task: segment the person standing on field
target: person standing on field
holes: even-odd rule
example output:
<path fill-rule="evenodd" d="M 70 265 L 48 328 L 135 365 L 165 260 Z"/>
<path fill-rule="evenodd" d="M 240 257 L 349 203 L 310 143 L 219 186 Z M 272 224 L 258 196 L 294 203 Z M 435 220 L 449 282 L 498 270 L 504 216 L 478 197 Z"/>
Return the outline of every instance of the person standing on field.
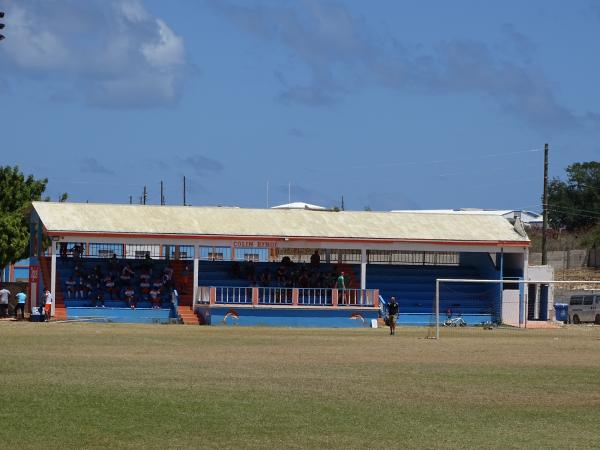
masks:
<path fill-rule="evenodd" d="M 16 294 L 17 303 L 15 306 L 15 319 L 18 319 L 18 312 L 21 311 L 21 319 L 25 319 L 25 306 L 27 298 L 27 295 L 23 292 L 21 291 Z"/>
<path fill-rule="evenodd" d="M 390 330 L 390 335 L 394 335 L 396 326 L 397 316 L 399 312 L 399 307 L 396 301 L 395 297 L 391 297 L 388 306 L 388 318 Z"/>
<path fill-rule="evenodd" d="M 3 289 L 0 289 L 0 318 L 3 318 L 8 317 L 8 308 L 9 298 L 11 294 L 10 291 L 5 288 L 1 288 Z"/>
<path fill-rule="evenodd" d="M 52 301 L 52 296 L 51 292 L 47 289 L 45 292 L 44 296 L 45 300 L 44 308 L 45 318 L 46 321 L 49 321 L 51 317 Z"/>

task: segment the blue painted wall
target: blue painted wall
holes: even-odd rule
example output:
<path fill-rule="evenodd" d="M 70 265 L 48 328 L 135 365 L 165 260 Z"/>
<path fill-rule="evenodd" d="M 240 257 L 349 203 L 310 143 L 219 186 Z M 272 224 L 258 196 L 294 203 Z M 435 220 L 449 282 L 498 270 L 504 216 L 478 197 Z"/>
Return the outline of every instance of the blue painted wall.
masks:
<path fill-rule="evenodd" d="M 137 308 L 133 310 L 129 308 L 111 308 L 79 307 L 69 307 L 67 310 L 67 320 L 75 320 L 90 319 L 105 322 L 128 323 L 156 323 L 157 321 L 161 323 L 168 323 L 171 315 L 169 309 Z"/>
<path fill-rule="evenodd" d="M 202 306 L 197 311 L 207 324 L 221 326 L 266 326 L 299 327 L 356 328 L 371 327 L 371 319 L 378 319 L 378 309 L 368 311 L 355 309 L 331 309 L 325 310 L 306 307 L 300 308 L 238 308 L 234 306 Z"/>

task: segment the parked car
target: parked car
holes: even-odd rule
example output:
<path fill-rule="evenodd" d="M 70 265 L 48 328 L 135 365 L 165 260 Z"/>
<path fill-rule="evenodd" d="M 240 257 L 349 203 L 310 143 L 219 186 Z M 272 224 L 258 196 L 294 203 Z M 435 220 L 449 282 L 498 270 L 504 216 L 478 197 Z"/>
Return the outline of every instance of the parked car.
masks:
<path fill-rule="evenodd" d="M 580 294 L 576 295 L 571 295 L 569 302 L 569 323 L 578 324 L 584 322 L 593 322 L 596 324 L 600 325 L 600 294 Z"/>

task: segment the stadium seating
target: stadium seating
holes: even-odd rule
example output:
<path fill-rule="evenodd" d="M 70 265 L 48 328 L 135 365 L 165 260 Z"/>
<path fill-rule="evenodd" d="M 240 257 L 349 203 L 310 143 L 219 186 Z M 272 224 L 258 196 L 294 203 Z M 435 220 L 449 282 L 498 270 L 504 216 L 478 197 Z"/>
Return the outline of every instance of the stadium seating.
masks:
<path fill-rule="evenodd" d="M 153 304 L 142 293 L 139 286 L 139 278 L 132 280 L 131 285 L 134 289 L 137 302 L 135 310 L 132 310 L 123 295 L 123 289 L 119 289 L 119 294 L 111 298 L 103 288 L 104 300 L 100 305 L 93 300 L 94 292 L 83 298 L 73 296 L 68 299 L 66 282 L 72 275 L 75 279 L 75 263 L 73 259 L 58 258 L 57 263 L 57 281 L 69 320 L 85 318 L 89 319 L 96 318 L 103 321 L 126 322 L 164 322 L 176 316 L 171 303 L 171 289 L 162 289 L 160 297 L 160 308 L 153 308 Z M 95 258 L 83 258 L 78 263 L 79 267 L 86 273 L 91 273 L 97 266 L 104 275 L 110 272 L 107 259 Z M 152 273 L 161 275 L 166 265 L 166 261 L 152 260 Z M 138 276 L 141 272 L 144 262 L 140 260 L 127 260 Z M 174 273 L 173 279 L 177 279 Z"/>
<path fill-rule="evenodd" d="M 484 278 L 474 268 L 459 266 L 427 266 L 385 265 L 369 264 L 367 268 L 367 288 L 377 288 L 384 299 L 395 296 L 399 305 L 401 314 L 430 314 L 434 311 L 435 291 L 435 281 L 439 278 Z M 449 307 L 454 315 L 491 315 L 494 310 L 497 298 L 497 287 L 478 284 L 468 284 L 455 283 L 451 284 L 442 284 L 440 288 L 440 310 L 443 315 Z"/>

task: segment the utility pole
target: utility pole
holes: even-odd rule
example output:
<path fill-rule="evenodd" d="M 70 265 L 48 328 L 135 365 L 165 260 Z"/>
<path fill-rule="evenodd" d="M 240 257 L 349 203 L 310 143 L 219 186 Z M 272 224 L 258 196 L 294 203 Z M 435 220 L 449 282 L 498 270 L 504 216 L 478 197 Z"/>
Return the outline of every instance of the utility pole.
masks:
<path fill-rule="evenodd" d="M 543 215 L 542 238 L 542 259 L 541 264 L 546 266 L 547 262 L 547 238 L 546 238 L 548 226 L 548 149 L 548 145 L 546 142 L 544 149 L 544 177 L 543 184 Z"/>
<path fill-rule="evenodd" d="M 160 184 L 160 203 L 161 205 L 165 205 L 164 191 L 163 186 L 163 182 L 161 179 Z"/>
<path fill-rule="evenodd" d="M 186 206 L 186 178 L 187 177 L 183 176 L 183 206 Z"/>
<path fill-rule="evenodd" d="M 147 199 L 147 189 L 145 185 L 144 184 L 143 193 L 143 205 L 146 205 Z"/>

